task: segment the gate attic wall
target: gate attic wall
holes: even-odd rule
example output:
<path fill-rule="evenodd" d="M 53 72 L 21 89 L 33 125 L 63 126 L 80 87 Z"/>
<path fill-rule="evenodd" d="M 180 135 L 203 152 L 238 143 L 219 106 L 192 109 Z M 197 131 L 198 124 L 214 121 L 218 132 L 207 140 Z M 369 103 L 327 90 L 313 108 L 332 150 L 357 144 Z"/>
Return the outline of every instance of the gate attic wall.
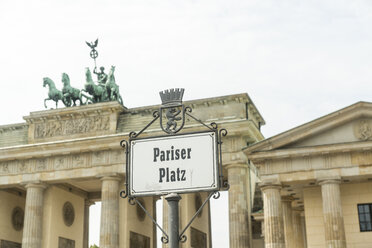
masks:
<path fill-rule="evenodd" d="M 57 218 L 61 219 L 61 204 L 74 198 L 70 194 L 75 195 L 76 202 L 72 202 L 75 208 L 75 214 L 89 213 L 89 205 L 94 201 L 102 201 L 102 205 L 109 202 L 108 195 L 116 195 L 119 203 L 102 208 L 101 218 L 115 219 L 119 222 L 109 226 L 101 226 L 101 247 L 106 248 L 105 241 L 110 240 L 115 243 L 112 247 L 128 247 L 131 242 L 149 242 L 151 248 L 156 247 L 154 228 L 140 228 L 144 226 L 151 226 L 149 218 L 141 219 L 139 212 L 125 200 L 119 200 L 119 192 L 105 192 L 114 188 L 123 189 L 125 170 L 125 154 L 119 142 L 123 139 L 129 140 L 129 133 L 133 131 L 138 132 L 154 119 L 153 112 L 159 109 L 159 105 L 134 108 L 129 109 L 116 102 L 107 102 L 82 106 L 33 112 L 24 117 L 26 123 L 0 126 L 0 194 L 0 200 L 10 199 L 9 192 L 15 192 L 14 196 L 19 197 L 20 207 L 27 212 L 27 204 L 35 204 L 26 202 L 24 196 L 31 192 L 35 192 L 39 202 L 43 201 L 44 219 L 36 227 L 24 226 L 23 235 L 8 233 L 1 239 L 24 244 L 31 241 L 27 235 L 33 231 L 42 229 L 42 248 L 57 247 L 58 237 L 66 238 L 63 242 L 75 242 L 75 247 L 87 248 L 87 237 L 81 238 L 88 225 L 87 218 L 77 220 L 78 225 L 77 229 L 65 228 L 60 220 L 52 225 L 63 225 L 54 232 L 48 232 L 49 220 Z M 251 244 L 250 234 L 244 236 L 246 240 L 240 241 L 240 235 L 242 231 L 249 233 L 251 201 L 256 179 L 251 178 L 254 168 L 248 161 L 242 150 L 248 145 L 263 139 L 260 128 L 265 122 L 247 94 L 232 95 L 184 102 L 184 105 L 192 107 L 192 115 L 208 124 L 214 122 L 228 130 L 228 135 L 223 140 L 223 162 L 225 179 L 234 183 L 229 191 L 230 199 L 230 206 L 241 206 L 229 212 L 230 218 L 230 246 L 239 248 Z M 192 225 L 193 231 L 187 230 L 188 241 L 181 247 L 188 247 L 197 239 L 192 235 L 205 236 L 209 248 L 211 237 L 209 204 Z M 186 225 L 200 201 L 194 194 L 187 194 L 181 201 L 181 223 Z M 208 130 L 203 126 L 187 116 L 183 133 Z M 164 135 L 157 120 L 140 137 Z M 156 214 L 156 197 L 147 197 L 143 199 L 151 214 Z M 64 199 L 53 200 L 54 192 Z M 0 212 L 5 211 L 9 217 L 12 213 L 0 207 Z M 119 212 L 119 218 L 110 215 Z M 202 193 L 200 198 L 204 199 L 207 193 Z M 114 230 L 109 229 L 115 224 Z M 107 186 L 112 184 L 116 187 Z"/>
<path fill-rule="evenodd" d="M 0 126 L 0 186 L 13 185 L 35 180 L 50 181 L 55 181 L 94 177 L 109 173 L 125 174 L 125 158 L 123 150 L 119 144 L 122 139 L 128 139 L 129 132 L 140 130 L 153 119 L 152 115 L 153 111 L 158 110 L 159 106 L 153 106 L 128 109 L 115 102 L 109 102 L 76 107 L 34 112 L 24 118 L 28 123 Z M 223 155 L 224 161 L 235 160 L 240 156 L 234 153 L 240 153 L 241 148 L 263 138 L 257 126 L 263 125 L 264 121 L 246 93 L 228 96 L 197 100 L 184 102 L 185 106 L 190 106 L 194 109 L 192 114 L 207 123 L 214 122 L 227 129 L 229 133 L 223 146 L 224 152 L 232 153 Z M 185 125 L 184 132 L 206 130 L 193 120 L 187 120 Z M 141 137 L 162 135 L 159 124 L 155 122 Z M 23 138 L 28 135 L 28 139 Z"/>

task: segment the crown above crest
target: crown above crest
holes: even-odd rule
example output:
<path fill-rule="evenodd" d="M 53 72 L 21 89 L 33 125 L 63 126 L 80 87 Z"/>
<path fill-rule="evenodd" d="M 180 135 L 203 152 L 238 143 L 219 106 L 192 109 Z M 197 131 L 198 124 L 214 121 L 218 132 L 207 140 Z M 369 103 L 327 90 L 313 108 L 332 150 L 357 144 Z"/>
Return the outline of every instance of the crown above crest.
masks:
<path fill-rule="evenodd" d="M 182 100 L 184 92 L 184 89 L 182 88 L 177 88 L 173 89 L 166 90 L 159 92 L 162 101 L 162 105 L 169 105 L 182 104 Z"/>

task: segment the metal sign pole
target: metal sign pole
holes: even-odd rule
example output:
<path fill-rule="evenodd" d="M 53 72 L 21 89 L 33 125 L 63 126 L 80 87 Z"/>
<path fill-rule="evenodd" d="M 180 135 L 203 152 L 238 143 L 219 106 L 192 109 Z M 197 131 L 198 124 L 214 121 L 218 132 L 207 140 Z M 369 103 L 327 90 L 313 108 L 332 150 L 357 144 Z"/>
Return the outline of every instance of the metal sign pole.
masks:
<path fill-rule="evenodd" d="M 169 248 L 179 248 L 179 202 L 181 198 L 178 194 L 174 193 L 170 193 L 172 194 L 168 194 L 165 198 L 167 200 L 168 204 L 168 224 L 169 230 L 168 228 L 169 240 Z"/>

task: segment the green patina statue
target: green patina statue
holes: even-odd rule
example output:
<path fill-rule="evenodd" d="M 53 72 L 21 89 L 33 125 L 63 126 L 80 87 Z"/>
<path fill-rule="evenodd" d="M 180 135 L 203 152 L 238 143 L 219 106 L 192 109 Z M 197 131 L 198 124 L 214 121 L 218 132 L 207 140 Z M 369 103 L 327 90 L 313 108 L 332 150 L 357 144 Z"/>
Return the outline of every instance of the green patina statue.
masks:
<path fill-rule="evenodd" d="M 91 72 L 89 68 L 87 68 L 85 73 L 86 77 L 86 82 L 84 86 L 84 89 L 80 90 L 71 86 L 69 77 L 67 73 L 62 73 L 62 78 L 63 86 L 62 91 L 57 89 L 54 83 L 51 79 L 46 77 L 43 80 L 44 82 L 43 87 L 49 86 L 48 98 L 44 99 L 44 105 L 47 109 L 46 101 L 51 100 L 56 101 L 56 109 L 58 106 L 58 101 L 61 100 L 66 107 L 77 106 L 77 101 L 81 105 L 92 103 L 104 102 L 111 101 L 117 101 L 121 104 L 123 104 L 122 98 L 119 92 L 119 87 L 116 83 L 114 75 L 115 70 L 115 66 L 111 66 L 109 73 L 105 77 L 105 84 L 102 81 L 97 84 L 93 81 Z M 84 94 L 85 91 L 88 94 Z M 85 97 L 85 101 L 83 100 Z"/>
<path fill-rule="evenodd" d="M 98 83 L 98 84 L 102 85 L 106 85 L 105 84 L 107 80 L 107 76 L 108 76 L 104 71 L 105 68 L 104 67 L 100 67 L 100 72 L 97 72 L 97 68 L 95 67 L 93 71 L 93 73 L 97 75 Z"/>
<path fill-rule="evenodd" d="M 93 81 L 90 69 L 88 68 L 86 68 L 86 74 L 85 72 L 86 78 L 86 82 L 84 86 L 84 89 L 82 89 L 82 92 L 86 92 L 92 96 L 91 99 L 92 103 L 103 102 L 107 100 L 107 91 L 104 85 L 99 85 L 101 84 L 96 85 Z"/>
<path fill-rule="evenodd" d="M 44 99 L 44 104 L 45 108 L 47 108 L 46 101 L 51 100 L 55 101 L 56 103 L 56 109 L 58 106 L 58 102 L 59 100 L 63 100 L 63 95 L 61 91 L 56 88 L 54 83 L 50 78 L 46 77 L 44 78 L 43 79 L 43 87 L 49 86 L 48 94 L 48 98 Z"/>
<path fill-rule="evenodd" d="M 119 92 L 119 86 L 116 84 L 114 75 L 115 67 L 116 66 L 111 66 L 110 72 L 109 72 L 107 76 L 106 82 L 105 84 L 101 83 L 95 84 L 93 81 L 91 72 L 89 68 L 86 68 L 86 82 L 83 90 L 82 91 L 86 92 L 92 96 L 92 98 L 90 98 L 92 102 L 93 103 L 111 101 L 117 101 L 121 104 L 123 104 L 123 101 L 121 96 Z"/>
<path fill-rule="evenodd" d="M 68 74 L 64 73 L 62 73 L 62 77 L 63 87 L 62 89 L 63 97 L 62 101 L 66 107 L 70 107 L 72 104 L 73 101 L 73 106 L 76 106 L 76 101 L 78 101 L 79 99 L 80 105 L 84 105 L 90 97 L 87 96 L 82 93 L 79 89 L 75 88 L 73 88 L 70 84 L 70 80 Z M 83 103 L 82 97 L 86 97 L 86 101 L 84 102 Z"/>
<path fill-rule="evenodd" d="M 123 104 L 123 101 L 119 91 L 119 87 L 116 83 L 114 75 L 115 67 L 116 66 L 111 66 L 111 69 L 107 77 L 106 87 L 107 91 L 108 99 L 110 101 L 117 101 L 121 104 Z"/>
<path fill-rule="evenodd" d="M 84 86 L 84 89 L 80 90 L 76 88 L 71 87 L 69 78 L 68 74 L 64 73 L 63 72 L 62 77 L 63 87 L 62 92 L 56 89 L 54 82 L 50 79 L 46 77 L 43 79 L 44 83 L 43 86 L 49 85 L 48 99 L 47 97 L 44 101 L 44 105 L 47 109 L 46 100 L 52 100 L 56 102 L 56 109 L 58 106 L 58 101 L 61 100 L 66 107 L 75 106 L 77 101 L 79 101 L 81 105 L 93 103 L 112 101 L 117 101 L 121 104 L 124 104 L 119 92 L 119 86 L 116 84 L 114 74 L 115 66 L 111 66 L 111 69 L 107 75 L 104 71 L 105 67 L 100 67 L 100 71 L 98 73 L 96 63 L 96 59 L 98 55 L 96 48 L 98 44 L 98 39 L 94 42 L 86 42 L 87 45 L 92 49 L 90 53 L 91 58 L 94 59 L 95 66 L 93 72 L 96 76 L 97 74 L 98 84 L 94 83 L 90 69 L 87 67 L 85 72 L 86 78 L 86 82 Z M 83 103 L 83 96 L 87 100 Z M 90 96 L 83 93 L 84 92 L 88 93 Z"/>

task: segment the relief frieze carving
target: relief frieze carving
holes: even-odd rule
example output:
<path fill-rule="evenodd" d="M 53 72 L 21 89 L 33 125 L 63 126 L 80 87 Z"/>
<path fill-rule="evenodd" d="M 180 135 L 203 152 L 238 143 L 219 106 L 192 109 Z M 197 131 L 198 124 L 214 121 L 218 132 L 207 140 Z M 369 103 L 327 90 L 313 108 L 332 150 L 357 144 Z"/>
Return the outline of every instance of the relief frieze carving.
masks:
<path fill-rule="evenodd" d="M 80 154 L 76 155 L 72 155 L 72 167 L 75 168 L 81 167 L 85 165 L 83 164 L 87 164 L 86 159 L 87 156 L 84 156 Z"/>
<path fill-rule="evenodd" d="M 36 171 L 43 171 L 47 170 L 47 162 L 48 162 L 46 158 L 42 158 L 44 159 L 37 159 L 35 166 L 36 164 Z"/>
<path fill-rule="evenodd" d="M 352 160 L 354 156 L 360 158 L 359 153 L 342 152 L 334 154 L 327 154 L 319 155 L 311 157 L 307 156 L 295 158 L 286 158 L 274 161 L 272 160 L 267 160 L 263 162 L 260 166 L 260 174 L 265 175 L 276 174 L 300 171 L 307 171 L 323 169 L 329 169 L 350 167 L 354 166 L 359 163 Z M 364 153 L 366 158 L 367 154 L 372 157 L 372 151 L 365 151 Z"/>
<path fill-rule="evenodd" d="M 357 122 L 355 126 L 354 124 L 354 133 L 357 139 L 364 141 L 369 140 L 372 138 L 372 123 L 370 120 L 366 119 L 365 119 Z"/>
<path fill-rule="evenodd" d="M 108 166 L 114 164 L 120 163 L 125 164 L 125 158 L 122 154 L 122 151 L 112 150 L 108 150 L 106 151 L 92 152 L 88 152 L 77 154 L 71 154 L 62 156 L 58 156 L 45 158 L 37 158 L 25 160 L 20 160 L 8 161 L 0 162 L 0 175 L 6 175 L 23 174 L 39 172 L 57 171 L 64 170 L 80 168 L 86 168 L 98 166 Z"/>
<path fill-rule="evenodd" d="M 112 152 L 109 158 L 110 158 L 110 163 L 120 163 L 122 162 L 124 157 L 125 157 L 124 151 L 120 150 L 114 150 L 116 151 L 112 151 Z"/>
<path fill-rule="evenodd" d="M 78 118 L 74 119 L 64 120 L 51 121 L 40 123 L 35 123 L 35 127 L 34 136 L 35 139 L 46 138 L 69 135 L 79 134 L 100 131 L 106 131 L 110 129 L 110 116 L 91 116 L 93 117 Z"/>

